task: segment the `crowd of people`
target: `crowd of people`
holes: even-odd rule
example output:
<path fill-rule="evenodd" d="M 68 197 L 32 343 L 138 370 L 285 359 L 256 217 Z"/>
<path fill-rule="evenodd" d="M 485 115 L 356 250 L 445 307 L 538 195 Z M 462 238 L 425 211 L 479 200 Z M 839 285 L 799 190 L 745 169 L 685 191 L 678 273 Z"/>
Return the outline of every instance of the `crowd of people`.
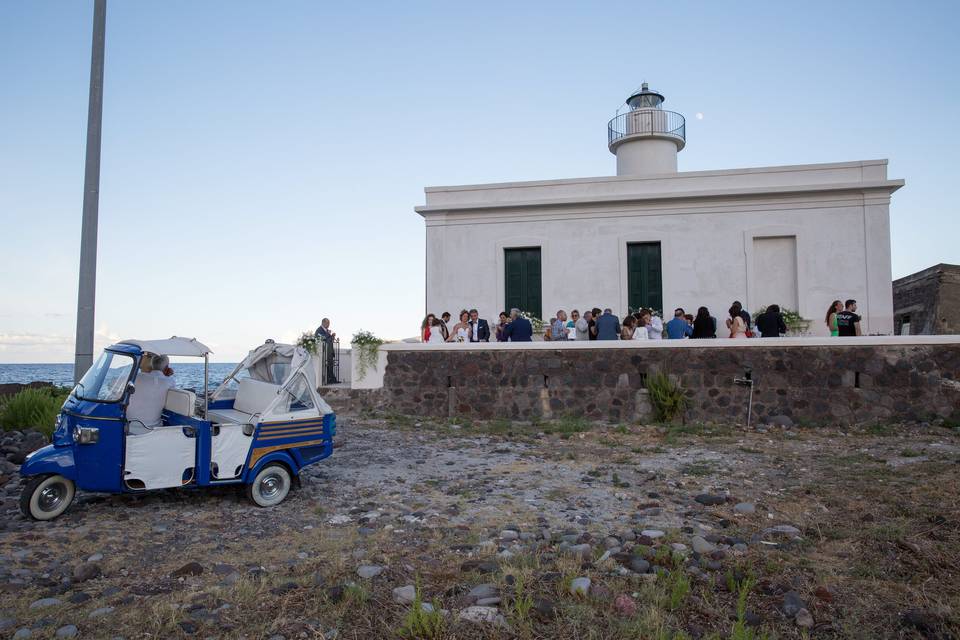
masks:
<path fill-rule="evenodd" d="M 549 341 L 699 339 L 729 338 L 780 337 L 789 332 L 783 314 L 778 304 L 771 304 L 754 320 L 739 301 L 734 301 L 724 321 L 725 331 L 719 330 L 719 323 L 706 306 L 701 306 L 693 316 L 680 307 L 674 310 L 672 319 L 665 323 L 653 309 L 643 309 L 627 313 L 622 320 L 608 308 L 602 310 L 596 307 L 582 312 L 574 308 L 569 315 L 562 309 L 543 324 L 543 339 Z M 457 342 L 530 342 L 534 334 L 534 328 L 530 320 L 518 309 L 501 312 L 492 333 L 488 322 L 480 318 L 477 309 L 460 311 L 458 322 L 453 323 L 450 312 L 444 312 L 439 318 L 430 312 L 421 324 L 421 341 L 428 343 Z M 851 299 L 843 303 L 836 299 L 827 311 L 824 321 L 833 336 L 861 336 L 860 321 L 856 301 Z"/>

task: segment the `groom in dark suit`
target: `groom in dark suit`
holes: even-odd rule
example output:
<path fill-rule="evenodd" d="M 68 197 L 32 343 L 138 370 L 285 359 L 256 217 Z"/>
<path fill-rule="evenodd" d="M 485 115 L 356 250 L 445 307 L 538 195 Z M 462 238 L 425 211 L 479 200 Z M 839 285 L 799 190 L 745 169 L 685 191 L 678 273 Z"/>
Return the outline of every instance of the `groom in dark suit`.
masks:
<path fill-rule="evenodd" d="M 487 321 L 479 318 L 477 309 L 471 309 L 469 313 L 471 330 L 471 342 L 489 342 L 490 334 L 490 330 Z"/>

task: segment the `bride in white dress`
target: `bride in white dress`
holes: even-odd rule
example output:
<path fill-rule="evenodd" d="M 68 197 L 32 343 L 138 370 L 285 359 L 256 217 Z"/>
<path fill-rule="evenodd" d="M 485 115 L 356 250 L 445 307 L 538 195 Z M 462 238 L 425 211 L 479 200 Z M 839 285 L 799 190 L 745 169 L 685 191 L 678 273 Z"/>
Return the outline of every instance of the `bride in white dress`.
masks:
<path fill-rule="evenodd" d="M 465 310 L 460 312 L 460 322 L 453 326 L 448 339 L 448 342 L 469 342 L 471 338 L 471 328 L 469 322 L 469 313 Z"/>

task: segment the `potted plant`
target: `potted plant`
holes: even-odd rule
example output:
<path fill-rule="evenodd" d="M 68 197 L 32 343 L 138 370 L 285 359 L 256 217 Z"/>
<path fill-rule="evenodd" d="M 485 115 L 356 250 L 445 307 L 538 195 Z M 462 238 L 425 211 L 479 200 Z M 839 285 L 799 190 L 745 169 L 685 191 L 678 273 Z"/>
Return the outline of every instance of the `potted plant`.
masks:
<path fill-rule="evenodd" d="M 369 371 L 376 371 L 378 365 L 379 351 L 379 347 L 384 344 L 384 340 L 379 338 L 369 331 L 359 330 L 353 336 L 351 340 L 352 359 L 354 363 L 355 379 L 358 382 L 364 379 Z"/>

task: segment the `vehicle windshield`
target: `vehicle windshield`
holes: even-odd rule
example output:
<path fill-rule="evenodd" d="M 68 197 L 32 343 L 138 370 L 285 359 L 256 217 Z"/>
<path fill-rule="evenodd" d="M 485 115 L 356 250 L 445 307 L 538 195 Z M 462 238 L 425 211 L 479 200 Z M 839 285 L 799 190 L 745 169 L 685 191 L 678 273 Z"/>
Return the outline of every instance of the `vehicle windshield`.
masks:
<path fill-rule="evenodd" d="M 74 391 L 78 399 L 103 402 L 115 402 L 121 399 L 133 368 L 134 358 L 127 354 L 109 351 L 104 351 L 98 359 L 78 383 Z"/>

